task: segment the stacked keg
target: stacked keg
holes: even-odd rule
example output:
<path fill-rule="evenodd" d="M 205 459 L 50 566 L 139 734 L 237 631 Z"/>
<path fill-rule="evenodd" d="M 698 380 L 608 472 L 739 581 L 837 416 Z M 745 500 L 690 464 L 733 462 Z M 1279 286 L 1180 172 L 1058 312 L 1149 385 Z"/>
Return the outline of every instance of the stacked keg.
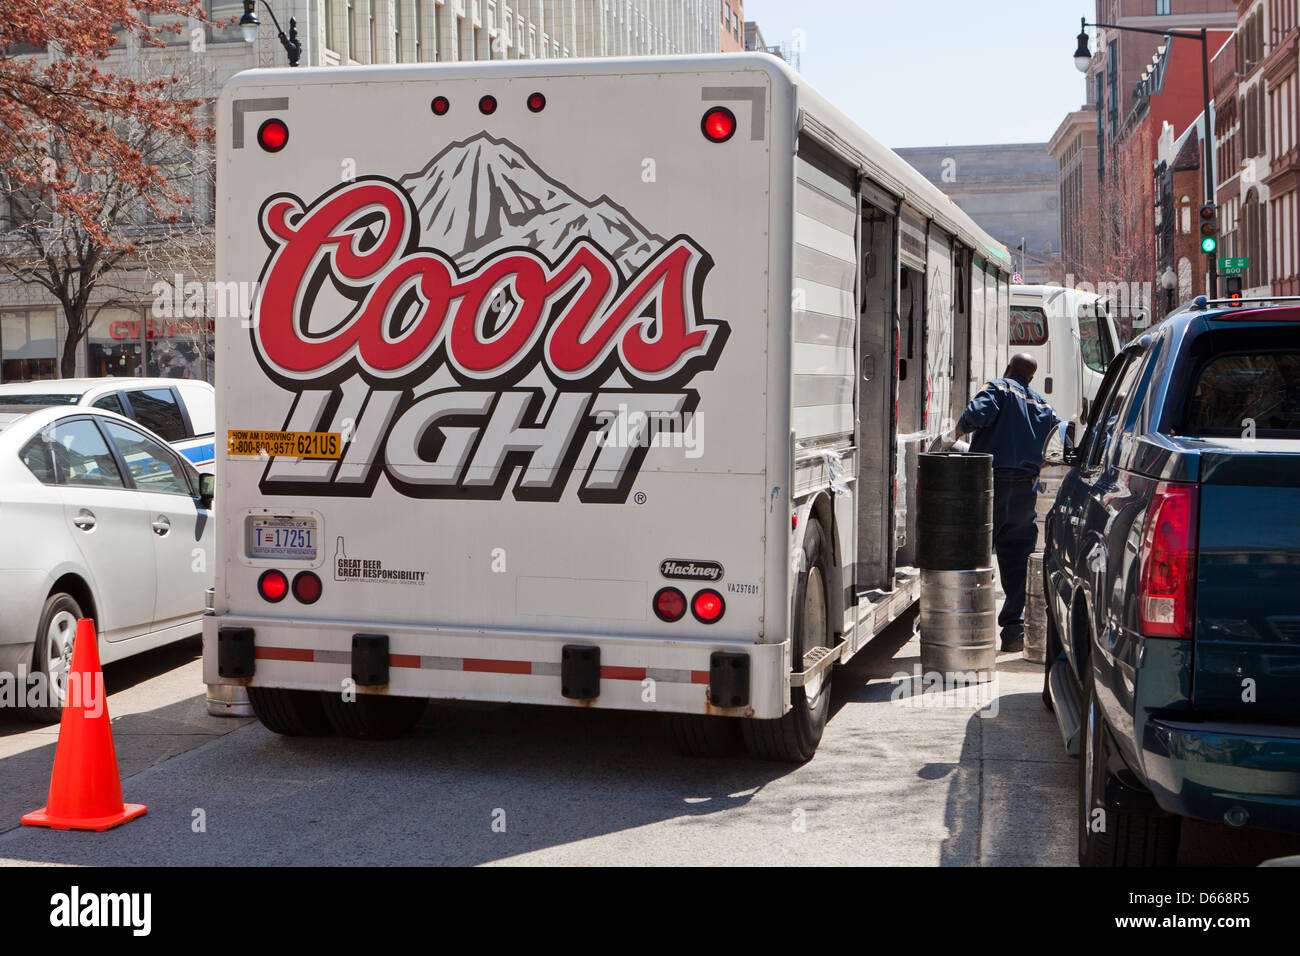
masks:
<path fill-rule="evenodd" d="M 991 679 L 996 663 L 997 643 L 992 537 L 993 483 L 991 454 L 928 453 L 919 455 L 917 487 L 918 523 L 918 562 L 921 578 L 921 665 L 924 671 L 966 676 L 968 680 L 981 681 Z"/>
<path fill-rule="evenodd" d="M 1026 584 L 1025 631 L 1023 656 L 1027 662 L 1044 663 L 1046 656 L 1046 611 L 1043 587 L 1043 553 L 1046 543 L 1045 517 L 1054 504 L 1064 475 L 1067 470 L 1064 466 L 1045 466 L 1040 473 L 1037 496 L 1036 511 L 1038 534 L 1036 549 L 1029 559 Z"/>

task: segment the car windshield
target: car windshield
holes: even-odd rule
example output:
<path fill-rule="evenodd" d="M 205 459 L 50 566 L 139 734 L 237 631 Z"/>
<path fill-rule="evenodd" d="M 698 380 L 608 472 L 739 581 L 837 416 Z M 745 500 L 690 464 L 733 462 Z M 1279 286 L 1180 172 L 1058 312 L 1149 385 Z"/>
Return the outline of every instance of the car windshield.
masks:
<path fill-rule="evenodd" d="M 72 405 L 76 404 L 80 398 L 80 393 L 65 393 L 43 392 L 41 393 L 22 393 L 0 394 L 0 404 L 10 406 L 39 406 Z"/>

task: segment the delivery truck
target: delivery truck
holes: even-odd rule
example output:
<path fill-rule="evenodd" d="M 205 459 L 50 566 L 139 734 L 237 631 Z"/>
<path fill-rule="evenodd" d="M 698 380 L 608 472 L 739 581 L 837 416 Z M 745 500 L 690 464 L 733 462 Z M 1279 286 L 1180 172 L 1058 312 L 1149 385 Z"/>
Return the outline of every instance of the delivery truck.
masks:
<path fill-rule="evenodd" d="M 231 79 L 218 101 L 217 281 L 256 284 L 248 317 L 219 320 L 216 336 L 218 569 L 204 632 L 204 681 L 246 688 L 258 719 L 276 733 L 390 737 L 413 727 L 430 699 L 659 711 L 684 752 L 716 754 L 742 741 L 759 758 L 800 762 L 812 757 L 828 718 L 832 673 L 916 601 L 915 471 L 918 452 L 944 446 L 968 397 L 1000 369 L 1007 343 L 1010 263 L 1006 250 L 930 184 L 772 55 L 733 55 L 248 71 Z"/>
<path fill-rule="evenodd" d="M 1110 362 L 1120 351 L 1121 343 L 1108 298 L 1092 292 L 1053 285 L 1013 285 L 1011 289 L 1009 353 L 1028 353 L 1038 361 L 1038 372 L 1033 385 L 1045 397 L 1062 420 L 1073 421 L 1080 430 L 1087 421 L 1089 410 Z"/>

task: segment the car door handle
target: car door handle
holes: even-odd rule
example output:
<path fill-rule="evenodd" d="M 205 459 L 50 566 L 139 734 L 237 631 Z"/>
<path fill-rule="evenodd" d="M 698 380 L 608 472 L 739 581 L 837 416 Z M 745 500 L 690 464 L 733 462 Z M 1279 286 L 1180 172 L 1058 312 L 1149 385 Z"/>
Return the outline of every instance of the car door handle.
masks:
<path fill-rule="evenodd" d="M 96 525 L 96 519 L 93 513 L 83 507 L 72 520 L 74 525 L 80 530 L 88 532 L 94 529 Z"/>
<path fill-rule="evenodd" d="M 170 529 L 170 522 L 164 515 L 158 515 L 152 522 L 152 527 L 155 533 L 161 536 L 165 536 Z"/>

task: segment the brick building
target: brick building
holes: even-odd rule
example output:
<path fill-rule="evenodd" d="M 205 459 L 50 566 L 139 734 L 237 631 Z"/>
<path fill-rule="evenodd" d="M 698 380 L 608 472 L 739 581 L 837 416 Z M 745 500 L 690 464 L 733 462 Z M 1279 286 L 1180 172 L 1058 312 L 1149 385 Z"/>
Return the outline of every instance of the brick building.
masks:
<path fill-rule="evenodd" d="M 1267 42 L 1260 71 L 1265 89 L 1267 128 L 1268 173 L 1261 179 L 1268 192 L 1268 273 L 1272 295 L 1300 296 L 1300 211 L 1297 200 L 1300 195 L 1300 138 L 1297 134 L 1297 125 L 1300 121 L 1300 90 L 1296 70 L 1300 59 L 1300 21 L 1297 16 L 1298 0 L 1269 0 L 1266 7 Z"/>
<path fill-rule="evenodd" d="M 746 49 L 745 40 L 745 24 L 743 12 L 743 0 L 721 0 L 721 18 L 719 26 L 719 48 L 721 52 L 739 52 Z"/>
<path fill-rule="evenodd" d="M 1089 103 L 1066 116 L 1047 144 L 1047 152 L 1057 165 L 1060 267 L 1067 285 L 1073 285 L 1075 280 L 1097 275 L 1099 270 L 1096 259 L 1098 167 L 1097 124 L 1097 111 L 1095 103 Z"/>

